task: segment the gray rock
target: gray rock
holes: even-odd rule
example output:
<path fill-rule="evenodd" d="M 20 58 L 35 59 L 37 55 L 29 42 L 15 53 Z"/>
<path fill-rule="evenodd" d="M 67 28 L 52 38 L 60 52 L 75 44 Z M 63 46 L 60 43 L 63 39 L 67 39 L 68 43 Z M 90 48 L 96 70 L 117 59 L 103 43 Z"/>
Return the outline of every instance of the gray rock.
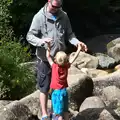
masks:
<path fill-rule="evenodd" d="M 106 44 L 107 46 L 107 50 L 111 49 L 113 47 L 117 44 L 120 44 L 120 38 L 119 37 L 115 39 L 108 42 L 110 43 Z"/>
<path fill-rule="evenodd" d="M 82 73 L 83 74 L 69 75 L 68 76 L 68 84 L 69 88 L 68 86 L 69 100 L 70 100 L 69 105 L 70 105 L 69 107 L 74 110 L 76 111 L 77 110 L 78 112 L 79 108 L 79 107 L 86 97 L 88 97 L 92 95 L 93 89 L 93 83 L 92 79 L 88 76 Z"/>
<path fill-rule="evenodd" d="M 112 115 L 110 112 L 105 109 L 100 113 L 99 119 L 97 120 L 116 120 Z"/>
<path fill-rule="evenodd" d="M 104 108 L 105 106 L 104 102 L 98 97 L 96 96 L 92 96 L 94 97 L 89 97 L 84 100 L 80 107 L 79 112 L 81 112 L 90 108 Z"/>
<path fill-rule="evenodd" d="M 97 53 L 94 55 L 98 58 L 99 62 L 98 69 L 108 69 L 113 68 L 116 64 L 115 58 L 114 60 L 113 58 L 108 56 L 108 55 L 101 53 Z"/>
<path fill-rule="evenodd" d="M 33 115 L 37 115 L 40 108 L 40 99 L 39 101 L 40 91 L 38 90 L 33 93 L 25 97 L 18 101 L 21 103 L 27 106 Z"/>
<path fill-rule="evenodd" d="M 81 112 L 75 117 L 74 118 L 73 120 L 119 120 L 120 118 L 118 115 L 116 115 L 114 111 L 108 109 L 100 108 L 90 108 Z"/>
<path fill-rule="evenodd" d="M 32 114 L 32 115 L 37 116 L 38 116 L 39 119 L 41 119 L 42 111 L 41 113 L 40 100 L 39 101 L 40 94 L 40 90 L 38 90 L 33 93 L 25 97 L 18 101 L 21 103 L 27 106 Z M 48 109 L 51 109 L 51 102 L 52 101 L 48 100 Z"/>
<path fill-rule="evenodd" d="M 82 68 L 81 71 L 84 72 L 84 73 L 92 78 L 94 78 L 107 75 L 108 73 L 108 72 L 103 70 L 92 68 Z"/>
<path fill-rule="evenodd" d="M 13 101 L 5 100 L 0 100 L 0 109 L 1 109 L 6 105 L 12 102 Z"/>
<path fill-rule="evenodd" d="M 95 57 L 89 54 L 82 52 L 80 52 L 77 58 L 73 63 L 73 65 L 79 69 L 84 68 L 82 67 L 87 68 L 97 68 L 98 66 L 98 61 L 97 57 Z M 74 56 L 74 52 L 70 54 L 70 59 Z"/>
<path fill-rule="evenodd" d="M 116 99 L 120 100 L 120 89 L 119 89 L 115 86 L 109 86 L 103 89 L 103 95 L 105 99 L 106 97 L 106 100 L 112 102 L 112 101 L 116 101 Z"/>
<path fill-rule="evenodd" d="M 114 58 L 117 63 L 119 63 L 120 61 L 120 53 L 119 55 L 120 51 L 120 38 L 118 38 L 112 41 L 107 44 L 107 51 L 108 55 Z"/>
<path fill-rule="evenodd" d="M 119 88 L 120 88 L 120 72 L 119 71 L 115 71 L 117 72 L 114 72 L 110 74 L 104 76 L 98 77 L 92 79 L 94 84 L 94 88 L 93 93 L 95 96 L 99 96 L 102 95 L 103 88 L 113 85 Z"/>
<path fill-rule="evenodd" d="M 119 63 L 120 61 L 120 54 L 119 56 L 120 50 L 120 44 L 118 44 L 116 45 L 110 49 L 108 51 L 108 55 L 114 58 L 117 63 Z"/>
<path fill-rule="evenodd" d="M 115 86 L 109 86 L 103 89 L 103 94 L 102 92 L 103 99 L 108 107 L 113 109 L 117 109 L 120 108 L 120 89 L 119 89 Z"/>
<path fill-rule="evenodd" d="M 32 115 L 28 107 L 24 105 L 17 101 L 15 101 L 7 105 L 2 109 L 0 111 L 0 119 L 3 120 L 30 120 L 32 116 Z"/>
<path fill-rule="evenodd" d="M 68 74 L 71 75 L 80 74 L 81 72 L 81 70 L 76 67 L 72 65 L 71 66 L 68 71 Z"/>

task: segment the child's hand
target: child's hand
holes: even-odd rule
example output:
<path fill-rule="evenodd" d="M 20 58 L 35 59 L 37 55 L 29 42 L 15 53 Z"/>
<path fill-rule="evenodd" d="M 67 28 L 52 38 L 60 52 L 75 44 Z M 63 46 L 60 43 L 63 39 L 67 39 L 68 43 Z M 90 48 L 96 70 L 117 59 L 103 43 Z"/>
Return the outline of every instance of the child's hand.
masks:
<path fill-rule="evenodd" d="M 51 51 L 50 50 L 50 40 L 49 43 L 47 40 L 46 42 L 47 46 L 47 50 Z"/>
<path fill-rule="evenodd" d="M 77 48 L 79 51 L 82 50 L 80 43 L 79 45 L 78 43 Z"/>
<path fill-rule="evenodd" d="M 46 55 L 47 58 L 50 57 L 50 41 L 46 41 L 47 46 Z"/>

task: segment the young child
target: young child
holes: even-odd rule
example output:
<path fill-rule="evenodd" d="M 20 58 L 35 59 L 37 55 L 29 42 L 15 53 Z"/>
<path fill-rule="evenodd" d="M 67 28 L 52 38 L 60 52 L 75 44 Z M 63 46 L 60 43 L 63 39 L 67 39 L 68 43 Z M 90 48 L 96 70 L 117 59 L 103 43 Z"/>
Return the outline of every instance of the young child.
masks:
<path fill-rule="evenodd" d="M 69 120 L 68 107 L 68 94 L 66 89 L 68 86 L 67 82 L 68 70 L 70 67 L 70 66 L 74 61 L 77 57 L 81 49 L 81 46 L 78 44 L 76 53 L 75 54 L 73 58 L 69 60 L 67 54 L 65 52 L 61 51 L 57 52 L 56 56 L 55 57 L 54 62 L 52 59 L 50 55 L 50 43 L 47 43 L 48 47 L 47 51 L 46 52 L 46 56 L 48 61 L 52 68 L 52 77 L 50 87 L 53 90 L 51 98 L 52 102 L 53 111 L 55 115 L 56 117 L 57 115 L 58 120 L 63 120 L 64 117 L 64 120 Z"/>

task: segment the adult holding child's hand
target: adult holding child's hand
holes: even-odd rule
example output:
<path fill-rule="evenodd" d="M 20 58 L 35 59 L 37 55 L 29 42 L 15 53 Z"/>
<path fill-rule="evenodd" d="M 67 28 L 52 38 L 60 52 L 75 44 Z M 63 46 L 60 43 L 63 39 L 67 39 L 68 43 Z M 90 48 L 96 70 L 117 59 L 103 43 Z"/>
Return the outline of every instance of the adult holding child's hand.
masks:
<path fill-rule="evenodd" d="M 26 37 L 27 41 L 31 44 L 36 47 L 36 55 L 38 59 L 37 80 L 37 85 L 40 90 L 40 103 L 42 111 L 42 120 L 49 120 L 49 117 L 47 109 L 48 93 L 50 87 L 51 75 L 51 69 L 50 64 L 49 64 L 45 54 L 46 54 L 46 43 L 50 43 L 50 50 L 51 48 L 50 55 L 53 59 L 58 51 L 63 51 L 65 52 L 68 46 L 65 44 L 68 42 L 77 47 L 77 45 L 78 43 L 81 47 L 81 51 L 87 51 L 87 46 L 82 42 L 78 40 L 72 30 L 72 28 L 67 13 L 62 10 L 62 6 L 63 0 L 48 0 L 48 1 L 34 16 L 29 30 Z"/>
<path fill-rule="evenodd" d="M 42 46 L 44 47 L 46 43 L 47 43 L 51 44 L 49 43 L 54 39 L 50 38 L 43 38 L 42 41 L 43 41 Z"/>
<path fill-rule="evenodd" d="M 42 40 L 48 43 L 49 43 L 54 39 L 50 38 L 43 38 Z"/>
<path fill-rule="evenodd" d="M 87 48 L 86 44 L 80 41 L 80 42 L 77 44 L 81 46 L 81 51 L 86 52 L 87 52 L 88 48 Z"/>

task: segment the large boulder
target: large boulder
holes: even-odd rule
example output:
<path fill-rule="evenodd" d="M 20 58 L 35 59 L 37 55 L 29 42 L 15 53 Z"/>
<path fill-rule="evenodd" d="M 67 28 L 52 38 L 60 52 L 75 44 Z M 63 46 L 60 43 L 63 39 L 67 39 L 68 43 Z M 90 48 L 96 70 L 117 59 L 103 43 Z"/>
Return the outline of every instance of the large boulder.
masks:
<path fill-rule="evenodd" d="M 114 68 L 114 67 L 116 64 L 115 58 L 114 60 L 113 58 L 108 56 L 108 55 L 101 53 L 97 53 L 94 55 L 98 58 L 99 62 L 98 68 L 101 69 L 107 69 Z"/>
<path fill-rule="evenodd" d="M 106 101 L 112 102 L 118 100 L 120 101 L 120 89 L 115 86 L 109 86 L 103 89 L 103 95 Z"/>
<path fill-rule="evenodd" d="M 120 72 L 119 71 L 115 71 L 117 72 L 114 72 L 110 74 L 107 75 L 94 78 L 92 78 L 94 84 L 94 88 L 93 93 L 95 96 L 99 96 L 102 95 L 103 88 L 113 85 L 119 88 L 120 88 Z"/>
<path fill-rule="evenodd" d="M 71 75 L 80 74 L 82 71 L 73 65 L 72 64 L 68 71 L 68 74 Z"/>
<path fill-rule="evenodd" d="M 103 89 L 103 94 L 102 92 L 103 99 L 107 107 L 108 107 L 114 110 L 117 115 L 120 116 L 120 89 L 115 86 L 109 86 Z"/>
<path fill-rule="evenodd" d="M 69 88 L 68 86 L 69 100 L 70 100 L 69 104 L 71 109 L 76 110 L 78 111 L 81 104 L 84 100 L 85 98 L 91 96 L 93 91 L 93 82 L 91 78 L 83 73 L 79 74 L 71 75 L 68 75 L 68 84 Z"/>
<path fill-rule="evenodd" d="M 74 116 L 74 120 L 119 120 L 120 119 L 119 116 L 114 113 L 114 111 L 108 109 L 100 108 L 90 108 L 81 112 L 75 117 Z"/>
<path fill-rule="evenodd" d="M 98 61 L 97 57 L 91 55 L 83 52 L 80 52 L 77 58 L 73 63 L 73 65 L 79 69 L 84 68 L 82 67 L 87 68 L 97 68 L 98 66 Z M 75 53 L 74 52 L 70 54 L 70 60 L 74 55 Z"/>
<path fill-rule="evenodd" d="M 19 102 L 27 106 L 33 115 L 38 115 L 38 112 L 40 108 L 40 99 L 39 101 L 40 91 L 38 90 L 29 95 L 19 100 Z"/>
<path fill-rule="evenodd" d="M 12 102 L 13 101 L 5 100 L 0 100 L 0 109 L 1 109 L 8 104 Z"/>
<path fill-rule="evenodd" d="M 120 118 L 116 115 L 112 115 L 114 114 L 110 113 L 110 111 L 109 111 L 105 109 L 100 113 L 99 118 L 98 120 L 117 120 Z M 118 119 L 116 119 L 116 118 L 117 118 Z"/>
<path fill-rule="evenodd" d="M 83 103 L 82 103 L 80 107 L 79 112 L 81 112 L 90 108 L 105 108 L 105 104 L 104 103 L 99 97 L 95 96 L 91 97 L 89 97 L 85 99 Z"/>
<path fill-rule="evenodd" d="M 4 107 L 4 108 L 0 110 L 0 119 L 3 120 L 30 120 L 32 117 L 32 115 L 28 107 L 24 105 L 17 101 L 13 101 L 15 102 L 12 102 L 9 104 L 5 106 Z"/>
<path fill-rule="evenodd" d="M 113 57 L 116 61 L 118 64 L 120 61 L 120 53 L 119 55 L 120 51 L 120 38 L 118 38 L 112 41 L 107 44 L 107 52 L 109 56 Z"/>
<path fill-rule="evenodd" d="M 41 113 L 40 100 L 39 101 L 40 94 L 40 90 L 36 90 L 36 91 L 29 95 L 25 97 L 18 101 L 28 107 L 30 111 L 32 114 L 32 115 L 37 116 L 38 116 L 39 119 L 41 119 L 42 111 Z M 48 100 L 48 109 L 51 110 L 51 102 L 52 101 Z"/>
<path fill-rule="evenodd" d="M 107 75 L 108 73 L 108 72 L 103 70 L 92 68 L 82 68 L 81 71 L 92 78 L 94 78 Z"/>

